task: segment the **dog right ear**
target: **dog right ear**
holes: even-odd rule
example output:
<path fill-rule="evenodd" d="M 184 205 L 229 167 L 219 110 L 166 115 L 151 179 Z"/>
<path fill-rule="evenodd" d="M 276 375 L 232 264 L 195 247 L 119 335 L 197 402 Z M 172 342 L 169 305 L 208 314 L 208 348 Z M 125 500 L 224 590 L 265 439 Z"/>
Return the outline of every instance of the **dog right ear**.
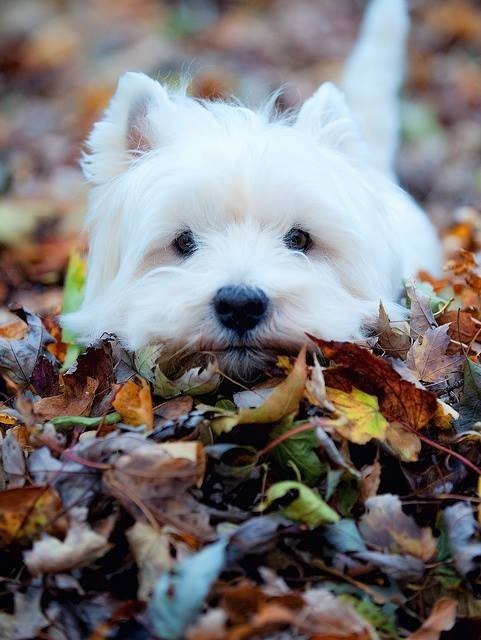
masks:
<path fill-rule="evenodd" d="M 102 119 L 95 124 L 87 142 L 88 152 L 84 154 L 81 165 L 87 179 L 96 184 L 100 184 L 122 173 L 137 158 L 161 145 L 163 141 L 163 131 L 162 124 L 171 114 L 173 106 L 167 92 L 160 83 L 141 73 L 130 72 L 123 75 L 119 80 L 117 88 Z"/>
<path fill-rule="evenodd" d="M 299 112 L 295 126 L 322 143 L 353 155 L 359 155 L 364 153 L 364 144 L 358 127 L 351 113 L 343 93 L 330 82 L 324 82 L 319 88 L 302 106 Z"/>

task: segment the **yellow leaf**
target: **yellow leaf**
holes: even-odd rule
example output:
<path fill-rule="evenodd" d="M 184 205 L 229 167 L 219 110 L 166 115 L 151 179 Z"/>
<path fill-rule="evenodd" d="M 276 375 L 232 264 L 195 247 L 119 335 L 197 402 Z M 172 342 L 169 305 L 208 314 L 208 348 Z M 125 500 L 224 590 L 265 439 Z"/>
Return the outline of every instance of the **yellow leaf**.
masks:
<path fill-rule="evenodd" d="M 282 500 L 282 505 L 281 509 L 285 516 L 294 521 L 304 523 L 314 528 L 324 523 L 333 523 L 338 521 L 340 517 L 318 494 L 317 492 L 299 482 L 293 481 L 282 481 L 271 486 L 267 492 L 265 500 L 259 505 L 258 509 L 263 510 L 270 506 L 274 502 Z M 287 506 L 284 502 L 287 497 L 291 498 Z"/>
<path fill-rule="evenodd" d="M 129 424 L 134 426 L 145 425 L 148 430 L 152 430 L 153 424 L 153 409 L 151 393 L 149 384 L 145 379 L 138 377 L 136 381 L 130 380 L 125 383 L 117 393 L 112 404 L 116 411 L 122 416 L 122 420 Z"/>
<path fill-rule="evenodd" d="M 326 388 L 327 395 L 339 414 L 347 419 L 344 424 L 341 422 L 334 425 L 339 434 L 352 442 L 359 444 L 364 444 L 373 438 L 381 440 L 385 440 L 388 423 L 380 411 L 377 398 L 362 391 L 355 388 L 349 393 L 333 388 Z"/>
<path fill-rule="evenodd" d="M 300 402 L 303 396 L 307 377 L 306 354 L 306 347 L 302 347 L 293 369 L 284 381 L 280 383 L 260 406 L 255 408 L 241 408 L 238 413 L 226 411 L 212 421 L 212 427 L 217 435 L 231 431 L 235 426 L 243 424 L 264 424 L 276 422 L 289 415 L 297 413 Z"/>
<path fill-rule="evenodd" d="M 63 508 L 61 500 L 57 492 L 47 487 L 28 487 L 24 488 L 15 488 L 0 492 L 0 547 L 13 543 L 24 544 L 36 537 L 42 532 L 58 532 L 64 523 L 60 521 L 59 516 Z"/>

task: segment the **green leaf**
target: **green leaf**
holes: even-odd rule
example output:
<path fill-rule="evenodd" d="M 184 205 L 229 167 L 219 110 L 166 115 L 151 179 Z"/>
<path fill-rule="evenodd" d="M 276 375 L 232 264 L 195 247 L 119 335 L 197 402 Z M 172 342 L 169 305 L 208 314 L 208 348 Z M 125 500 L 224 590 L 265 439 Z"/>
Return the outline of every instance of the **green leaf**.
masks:
<path fill-rule="evenodd" d="M 188 558 L 179 565 L 176 570 L 162 575 L 156 583 L 147 611 L 151 630 L 155 636 L 167 640 L 176 640 L 184 637 L 185 630 L 195 619 L 214 582 L 224 567 L 226 556 L 227 540 L 221 539 Z"/>
<path fill-rule="evenodd" d="M 350 393 L 334 388 L 327 388 L 327 396 L 335 407 L 337 412 L 346 418 L 345 422 L 339 421 L 333 423 L 336 430 L 339 434 L 354 443 L 364 444 L 373 438 L 385 440 L 388 423 L 380 411 L 377 397 L 368 394 L 356 388 L 352 389 Z"/>
<path fill-rule="evenodd" d="M 272 485 L 267 492 L 266 498 L 258 508 L 263 510 L 277 502 L 284 516 L 294 521 L 306 524 L 313 528 L 325 523 L 333 523 L 339 521 L 339 515 L 314 491 L 301 483 L 294 481 L 284 481 Z"/>
<path fill-rule="evenodd" d="M 271 456 L 279 466 L 286 467 L 293 462 L 300 472 L 304 481 L 309 485 L 314 485 L 325 472 L 326 465 L 321 462 L 315 451 L 318 445 L 314 431 L 310 430 L 292 435 L 291 437 L 285 440 L 272 450 Z M 271 434 L 272 440 L 288 432 L 303 422 L 292 422 L 292 419 L 286 419 L 283 423 L 273 430 Z"/>
<path fill-rule="evenodd" d="M 386 638 L 398 639 L 396 613 L 398 608 L 394 603 L 389 603 L 381 607 L 375 604 L 369 598 L 364 597 L 360 600 L 352 596 L 347 595 L 340 596 L 342 600 L 346 601 L 356 610 L 358 614 L 374 627 Z"/>
<path fill-rule="evenodd" d="M 62 314 L 74 312 L 79 309 L 83 301 L 86 278 L 86 262 L 78 250 L 71 252 L 64 282 Z M 63 327 L 62 334 L 62 341 L 68 345 L 66 356 L 62 369 L 64 372 L 68 369 L 83 351 L 83 347 L 76 343 L 76 338 L 73 332 Z"/>

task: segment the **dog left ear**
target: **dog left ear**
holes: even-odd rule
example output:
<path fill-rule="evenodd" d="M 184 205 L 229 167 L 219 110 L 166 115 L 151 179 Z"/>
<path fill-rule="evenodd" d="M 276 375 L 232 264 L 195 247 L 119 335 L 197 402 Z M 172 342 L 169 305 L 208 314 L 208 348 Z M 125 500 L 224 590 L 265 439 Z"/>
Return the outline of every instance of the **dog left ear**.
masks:
<path fill-rule="evenodd" d="M 87 141 L 88 151 L 84 156 L 81 164 L 85 175 L 92 183 L 100 184 L 118 175 L 127 169 L 134 159 L 162 144 L 163 123 L 172 117 L 173 104 L 166 91 L 161 84 L 142 73 L 128 72 L 120 78 L 116 91 L 102 119 L 96 123 Z"/>
<path fill-rule="evenodd" d="M 296 128 L 305 131 L 308 135 L 313 136 L 323 143 L 349 153 L 362 154 L 364 145 L 358 128 L 351 114 L 344 95 L 331 82 L 325 82 L 320 87 L 302 106 L 297 117 Z"/>

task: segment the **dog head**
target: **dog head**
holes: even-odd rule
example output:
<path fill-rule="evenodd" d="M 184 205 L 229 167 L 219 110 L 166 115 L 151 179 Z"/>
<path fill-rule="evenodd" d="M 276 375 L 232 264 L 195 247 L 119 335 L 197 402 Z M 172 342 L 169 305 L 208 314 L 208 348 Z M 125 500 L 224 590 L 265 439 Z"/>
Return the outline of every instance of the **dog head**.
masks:
<path fill-rule="evenodd" d="M 82 166 L 92 185 L 88 218 L 90 249 L 86 294 L 82 308 L 64 320 L 86 342 L 106 332 L 116 333 L 131 350 L 150 344 L 160 344 L 160 361 L 167 364 L 184 354 L 215 352 L 222 370 L 244 377 L 261 366 L 270 353 L 296 350 L 305 340 L 305 331 L 329 339 L 361 339 L 364 327 L 376 316 L 380 297 L 390 297 L 397 284 L 394 254 L 384 222 L 384 194 L 391 187 L 369 166 L 363 144 L 341 93 L 327 82 L 302 107 L 296 116 L 275 116 L 269 106 L 256 112 L 237 104 L 197 101 L 181 93 L 170 93 L 160 84 L 142 74 L 130 73 L 123 76 L 104 118 L 94 126 Z"/>

